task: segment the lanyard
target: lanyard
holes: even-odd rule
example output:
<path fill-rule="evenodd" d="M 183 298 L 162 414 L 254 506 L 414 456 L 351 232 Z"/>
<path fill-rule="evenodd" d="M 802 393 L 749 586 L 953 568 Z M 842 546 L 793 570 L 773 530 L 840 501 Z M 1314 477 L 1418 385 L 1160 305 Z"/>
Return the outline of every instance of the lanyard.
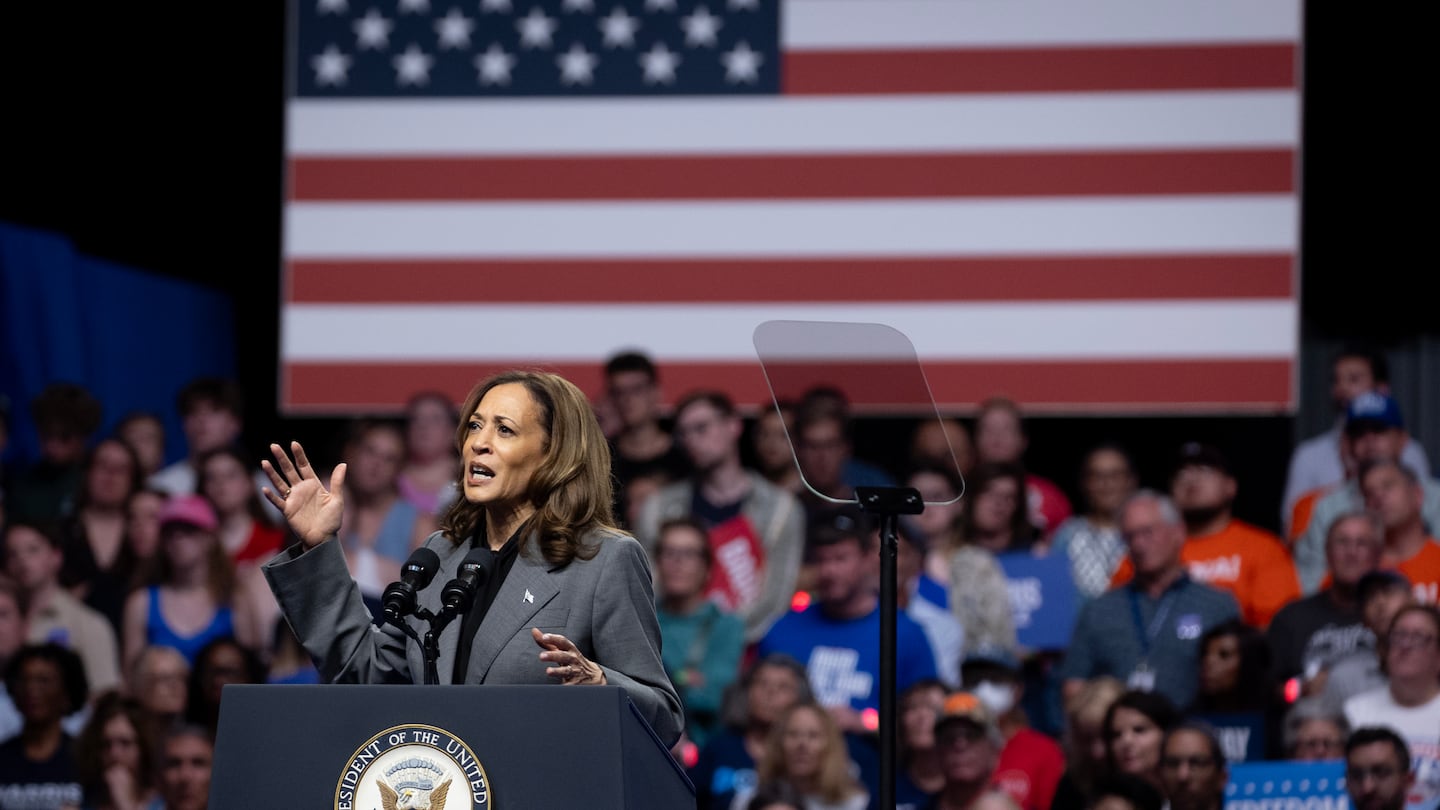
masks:
<path fill-rule="evenodd" d="M 1178 588 L 1172 586 L 1162 597 L 1153 618 L 1147 627 L 1143 620 L 1138 591 L 1133 587 L 1128 590 L 1131 612 L 1136 634 L 1141 647 L 1142 660 L 1148 658 L 1152 644 L 1157 637 L 1174 602 Z"/>

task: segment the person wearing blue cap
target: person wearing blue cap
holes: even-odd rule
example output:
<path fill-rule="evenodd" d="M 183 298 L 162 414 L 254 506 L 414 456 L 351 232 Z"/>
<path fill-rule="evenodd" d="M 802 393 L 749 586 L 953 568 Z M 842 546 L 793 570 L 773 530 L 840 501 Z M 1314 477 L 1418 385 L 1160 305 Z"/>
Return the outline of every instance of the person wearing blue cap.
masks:
<path fill-rule="evenodd" d="M 1409 438 L 1398 404 L 1392 397 L 1381 391 L 1370 391 L 1354 396 L 1347 409 L 1343 440 L 1354 462 L 1354 469 L 1345 483 L 1316 502 L 1304 532 L 1294 540 L 1292 550 L 1303 594 L 1307 595 L 1318 591 L 1325 573 L 1325 538 L 1331 524 L 1340 515 L 1364 508 L 1364 501 L 1355 472 L 1367 464 L 1382 460 L 1400 461 Z M 1421 481 L 1424 495 L 1423 513 L 1426 525 L 1434 532 L 1440 529 L 1440 482 L 1426 475 Z"/>
<path fill-rule="evenodd" d="M 1300 534 L 1291 522 L 1296 504 L 1309 493 L 1328 490 L 1343 484 L 1349 476 L 1342 446 L 1348 408 L 1353 398 L 1370 390 L 1389 394 L 1389 371 L 1387 358 L 1377 347 L 1356 343 L 1341 348 L 1333 358 L 1330 369 L 1330 395 L 1335 414 L 1334 424 L 1324 432 L 1299 443 L 1290 456 L 1282 502 L 1281 518 L 1286 538 Z M 1430 475 L 1429 461 L 1421 444 L 1410 438 L 1403 451 L 1403 461 L 1423 477 Z"/>

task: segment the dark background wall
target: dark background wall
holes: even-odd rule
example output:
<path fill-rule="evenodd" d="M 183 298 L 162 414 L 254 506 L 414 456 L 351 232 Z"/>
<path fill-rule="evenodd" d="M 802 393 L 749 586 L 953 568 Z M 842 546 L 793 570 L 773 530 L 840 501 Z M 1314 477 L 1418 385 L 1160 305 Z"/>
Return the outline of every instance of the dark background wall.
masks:
<path fill-rule="evenodd" d="M 55 230 L 90 255 L 213 286 L 234 300 L 238 372 L 252 403 L 248 432 L 251 445 L 293 436 L 325 447 L 338 424 L 332 419 L 282 419 L 274 413 L 279 283 L 284 4 L 95 4 L 87 8 L 41 3 L 8 5 L 0 12 L 2 112 L 0 116 L 0 220 Z M 1136 449 L 1148 482 L 1159 484 L 1171 454 L 1184 439 L 1199 438 L 1220 444 L 1242 468 L 1240 515 L 1273 526 L 1287 456 L 1294 439 L 1320 431 L 1330 420 L 1325 376 L 1329 353 L 1345 338 L 1371 337 L 1391 352 L 1401 403 L 1432 458 L 1440 460 L 1440 383 L 1433 297 L 1420 292 L 1429 265 L 1422 217 L 1431 207 L 1421 195 L 1434 163 L 1421 153 L 1432 145 L 1423 124 L 1433 69 L 1424 63 L 1423 29 L 1350 4 L 1314 3 L 1306 10 L 1301 401 L 1297 415 L 1224 418 L 1045 418 L 1032 420 L 1032 468 L 1070 487 L 1083 448 L 1103 437 L 1117 437 Z M 882 460 L 893 456 L 909 425 L 877 419 L 860 435 L 860 451 Z"/>

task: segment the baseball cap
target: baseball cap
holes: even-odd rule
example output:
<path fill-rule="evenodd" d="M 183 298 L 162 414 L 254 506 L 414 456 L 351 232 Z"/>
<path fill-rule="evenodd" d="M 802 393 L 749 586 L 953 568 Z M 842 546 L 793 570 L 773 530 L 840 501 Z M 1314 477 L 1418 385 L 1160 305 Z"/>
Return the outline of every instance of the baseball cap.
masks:
<path fill-rule="evenodd" d="M 173 497 L 163 506 L 159 516 L 159 524 L 162 529 L 168 525 L 177 523 L 190 525 L 208 531 L 215 531 L 218 527 L 218 519 L 210 502 L 200 495 L 190 494 Z"/>
<path fill-rule="evenodd" d="M 951 693 L 945 700 L 940 714 L 935 723 L 934 731 L 937 737 L 947 728 L 962 723 L 967 723 L 985 732 L 992 742 L 997 745 L 1003 744 L 1003 739 L 989 711 L 975 694 L 965 691 Z"/>
<path fill-rule="evenodd" d="M 1231 475 L 1231 470 L 1223 453 L 1215 446 L 1198 442 L 1187 442 L 1181 447 L 1172 471 L 1172 476 L 1179 473 L 1182 469 L 1192 466 L 1197 466 L 1213 468 L 1227 475 Z"/>
<path fill-rule="evenodd" d="M 1356 433 L 1368 428 L 1391 429 L 1405 427 L 1398 404 L 1394 399 L 1385 393 L 1374 391 L 1367 391 L 1353 398 L 1347 407 L 1345 427 L 1347 433 Z"/>

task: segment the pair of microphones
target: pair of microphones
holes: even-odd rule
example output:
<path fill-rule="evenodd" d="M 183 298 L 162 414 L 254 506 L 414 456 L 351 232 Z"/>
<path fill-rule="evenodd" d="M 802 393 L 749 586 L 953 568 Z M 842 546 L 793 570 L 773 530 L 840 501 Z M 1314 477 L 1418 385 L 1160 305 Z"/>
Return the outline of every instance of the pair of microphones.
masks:
<path fill-rule="evenodd" d="M 387 622 L 398 625 L 404 617 L 414 614 L 431 621 L 432 626 L 437 620 L 442 627 L 457 615 L 465 613 L 474 602 L 476 595 L 488 577 L 488 564 L 492 554 L 485 548 L 474 548 L 462 559 L 456 576 L 445 585 L 441 593 L 442 613 L 431 616 L 428 611 L 418 608 L 418 593 L 430 585 L 440 567 L 439 556 L 428 547 L 421 547 L 412 553 L 401 569 L 401 579 L 387 586 L 382 595 L 383 612 Z"/>

